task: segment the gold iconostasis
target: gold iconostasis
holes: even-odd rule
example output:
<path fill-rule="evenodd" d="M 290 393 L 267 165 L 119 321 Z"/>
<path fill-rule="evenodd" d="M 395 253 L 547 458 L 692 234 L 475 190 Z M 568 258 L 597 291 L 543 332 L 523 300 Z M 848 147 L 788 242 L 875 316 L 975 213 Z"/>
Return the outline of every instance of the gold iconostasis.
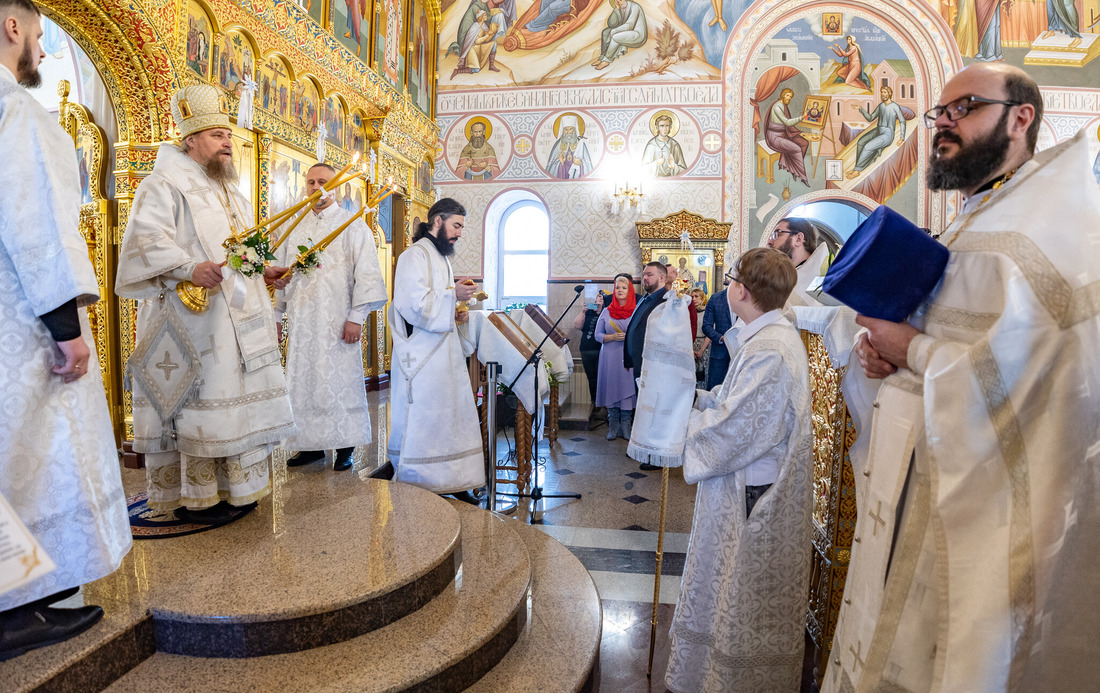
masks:
<path fill-rule="evenodd" d="M 135 304 L 112 295 L 117 254 L 137 184 L 152 170 L 159 144 L 179 136 L 168 107 L 172 93 L 184 85 L 206 82 L 222 89 L 230 119 L 237 123 L 242 97 L 253 100 L 251 128 L 234 126 L 234 153 L 242 191 L 252 200 L 256 221 L 292 205 L 303 196 L 306 172 L 323 150 L 325 161 L 339 169 L 356 157 L 372 170 L 374 185 L 361 178 L 335 191 L 338 204 L 355 211 L 390 179 L 396 190 L 367 220 L 374 234 L 387 285 L 391 285 L 394 260 L 411 237 L 411 220 L 425 217 L 432 200 L 432 179 L 438 131 L 434 122 L 436 27 L 441 10 L 436 0 L 41 0 L 47 35 L 43 41 L 74 53 L 75 74 L 39 91 L 56 90 L 58 119 L 72 136 L 80 165 L 83 203 L 81 225 L 105 300 L 89 311 L 116 434 L 122 445 L 131 437 L 131 402 L 121 383 L 125 363 L 135 344 Z M 390 362 L 390 344 L 382 311 L 375 312 L 364 325 L 363 360 L 368 388 L 384 386 Z M 99 104 L 79 102 L 98 85 Z"/>

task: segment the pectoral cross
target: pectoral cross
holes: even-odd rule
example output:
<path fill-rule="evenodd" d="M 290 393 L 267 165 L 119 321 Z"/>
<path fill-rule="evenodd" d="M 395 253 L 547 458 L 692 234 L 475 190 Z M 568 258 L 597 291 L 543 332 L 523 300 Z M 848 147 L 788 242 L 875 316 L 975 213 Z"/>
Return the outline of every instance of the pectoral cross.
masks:
<path fill-rule="evenodd" d="M 877 536 L 877 530 L 880 524 L 885 529 L 885 522 L 881 516 L 881 500 L 878 500 L 876 510 L 870 511 L 869 516 L 875 523 L 873 526 L 873 536 Z"/>
<path fill-rule="evenodd" d="M 172 371 L 180 367 L 172 361 L 169 352 L 165 351 L 163 360 L 159 363 L 155 364 L 155 367 L 161 369 L 164 374 L 166 382 L 170 379 Z"/>

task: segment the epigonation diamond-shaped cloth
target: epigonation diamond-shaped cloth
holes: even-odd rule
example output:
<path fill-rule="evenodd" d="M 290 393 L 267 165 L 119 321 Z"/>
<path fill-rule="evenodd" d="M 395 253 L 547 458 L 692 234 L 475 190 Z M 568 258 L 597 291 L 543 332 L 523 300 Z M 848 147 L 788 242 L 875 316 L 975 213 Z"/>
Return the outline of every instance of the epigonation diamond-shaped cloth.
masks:
<path fill-rule="evenodd" d="M 691 299 L 690 295 L 678 296 L 668 293 L 668 298 L 651 312 L 647 321 L 636 409 L 627 454 L 637 461 L 664 467 L 682 467 L 688 422 L 695 395 L 695 366 L 688 308 Z"/>
<path fill-rule="evenodd" d="M 162 446 L 167 444 L 172 432 L 171 422 L 187 401 L 196 394 L 200 375 L 200 357 L 174 308 L 170 304 L 158 313 L 142 341 L 127 360 L 127 385 L 132 377 L 136 380 L 162 422 Z"/>

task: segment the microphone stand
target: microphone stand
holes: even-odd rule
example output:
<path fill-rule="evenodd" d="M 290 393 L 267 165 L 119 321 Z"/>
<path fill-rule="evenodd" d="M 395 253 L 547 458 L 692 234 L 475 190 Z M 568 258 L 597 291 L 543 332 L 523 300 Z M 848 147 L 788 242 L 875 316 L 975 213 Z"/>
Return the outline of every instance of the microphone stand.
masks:
<path fill-rule="evenodd" d="M 538 460 L 538 447 L 537 436 L 540 424 L 539 415 L 541 408 L 541 394 L 539 390 L 539 363 L 542 358 L 541 351 L 542 347 L 564 317 L 571 309 L 583 291 L 583 286 L 576 286 L 576 296 L 559 316 L 553 325 L 536 347 L 519 372 L 510 384 L 508 389 L 514 391 L 514 387 L 528 365 L 534 365 L 534 370 L 536 402 L 535 410 L 532 414 L 534 431 L 533 438 L 533 472 L 534 476 L 531 494 L 519 493 L 507 493 L 499 492 L 495 495 L 519 498 L 530 498 L 536 503 L 544 498 L 564 498 L 581 499 L 582 495 L 578 493 L 554 494 L 544 494 L 539 483 Z"/>

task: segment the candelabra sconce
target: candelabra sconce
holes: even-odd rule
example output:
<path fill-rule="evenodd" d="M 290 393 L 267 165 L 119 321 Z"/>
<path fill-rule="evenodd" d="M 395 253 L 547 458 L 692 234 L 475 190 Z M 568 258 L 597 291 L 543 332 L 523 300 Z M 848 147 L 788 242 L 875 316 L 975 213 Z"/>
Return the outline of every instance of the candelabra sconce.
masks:
<path fill-rule="evenodd" d="M 611 195 L 611 210 L 613 214 L 630 213 L 641 215 L 645 213 L 645 195 L 640 184 L 621 183 L 614 186 Z"/>

